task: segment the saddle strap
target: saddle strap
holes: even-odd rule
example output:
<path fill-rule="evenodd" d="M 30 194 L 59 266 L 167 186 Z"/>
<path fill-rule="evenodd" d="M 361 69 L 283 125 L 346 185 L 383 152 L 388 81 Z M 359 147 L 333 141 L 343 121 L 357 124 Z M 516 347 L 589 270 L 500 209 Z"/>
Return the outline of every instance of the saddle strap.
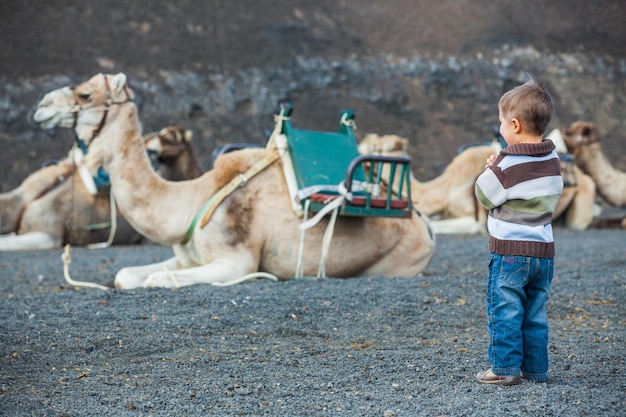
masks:
<path fill-rule="evenodd" d="M 207 202 L 195 216 L 185 236 L 180 244 L 185 244 L 190 240 L 197 225 L 201 228 L 206 225 L 214 212 L 222 201 L 240 187 L 244 187 L 248 180 L 252 178 L 277 161 L 280 157 L 279 153 L 275 151 L 265 157 L 253 165 L 244 173 L 240 173 L 236 176 L 228 183 L 217 191 Z"/>

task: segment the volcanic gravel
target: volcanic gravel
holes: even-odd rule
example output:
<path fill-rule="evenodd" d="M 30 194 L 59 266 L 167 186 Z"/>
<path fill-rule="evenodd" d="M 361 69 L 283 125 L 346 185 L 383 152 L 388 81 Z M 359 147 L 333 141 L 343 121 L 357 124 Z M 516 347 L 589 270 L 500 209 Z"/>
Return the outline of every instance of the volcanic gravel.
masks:
<path fill-rule="evenodd" d="M 301 279 L 278 283 L 261 279 L 230 287 L 199 286 L 177 289 L 100 290 L 78 289 L 64 282 L 60 250 L 0 253 L 0 416 L 531 416 L 626 416 L 625 336 L 626 332 L 626 231 L 597 229 L 580 232 L 556 229 L 556 268 L 548 309 L 551 337 L 549 346 L 551 365 L 547 384 L 525 383 L 508 387 L 477 384 L 475 373 L 488 368 L 486 318 L 487 238 L 483 236 L 438 235 L 436 254 L 424 274 L 410 278 Z M 172 256 L 169 248 L 149 243 L 95 250 L 73 248 L 70 269 L 73 278 L 112 285 L 114 274 L 120 267 L 156 262 Z"/>

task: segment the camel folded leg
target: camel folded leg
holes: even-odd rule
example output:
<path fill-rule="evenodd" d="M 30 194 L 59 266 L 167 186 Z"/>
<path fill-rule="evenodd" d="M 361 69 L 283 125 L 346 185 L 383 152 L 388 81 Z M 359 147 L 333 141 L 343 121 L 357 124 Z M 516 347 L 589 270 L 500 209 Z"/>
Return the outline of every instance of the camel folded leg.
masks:
<path fill-rule="evenodd" d="M 116 275 L 115 286 L 119 289 L 127 289 L 141 287 L 151 287 L 172 288 L 183 287 L 200 284 L 227 285 L 242 282 L 241 278 L 251 274 L 256 277 L 255 272 L 241 262 L 219 259 L 205 265 L 188 268 L 180 268 L 179 260 L 175 257 L 163 262 L 144 266 L 122 268 Z M 269 274 L 257 274 L 261 277 L 276 279 Z"/>
<path fill-rule="evenodd" d="M 114 282 L 116 288 L 121 289 L 143 288 L 146 287 L 146 280 L 151 274 L 157 271 L 172 271 L 180 268 L 179 262 L 175 256 L 165 261 L 153 264 L 139 266 L 127 267 L 120 269 L 116 275 Z"/>
<path fill-rule="evenodd" d="M 33 232 L 18 235 L 14 234 L 4 235 L 0 235 L 0 251 L 12 251 L 39 250 L 52 249 L 61 247 L 62 243 L 61 238 L 55 237 L 43 232 Z"/>
<path fill-rule="evenodd" d="M 592 178 L 586 175 L 579 175 L 578 178 L 577 192 L 568 209 L 566 216 L 566 221 L 567 227 L 573 230 L 580 231 L 586 230 L 593 222 L 594 218 L 600 213 L 595 203 L 596 193 L 596 185 Z"/>
<path fill-rule="evenodd" d="M 223 259 L 218 259 L 208 264 L 200 266 L 189 268 L 173 270 L 161 270 L 153 272 L 146 280 L 146 287 L 160 287 L 167 288 L 184 287 L 199 284 L 227 285 L 230 283 L 237 283 L 242 281 L 241 278 L 255 272 L 238 263 Z"/>

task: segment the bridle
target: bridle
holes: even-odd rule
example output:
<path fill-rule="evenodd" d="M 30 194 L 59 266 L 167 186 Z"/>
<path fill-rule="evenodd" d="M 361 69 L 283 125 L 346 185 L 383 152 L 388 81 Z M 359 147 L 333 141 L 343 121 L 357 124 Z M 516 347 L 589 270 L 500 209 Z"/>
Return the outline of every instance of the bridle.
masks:
<path fill-rule="evenodd" d="M 92 131 L 90 141 L 99 136 L 106 123 L 109 110 L 110 107 L 114 105 L 120 105 L 133 100 L 131 94 L 129 93 L 127 84 L 124 84 L 123 91 L 124 91 L 125 99 L 121 101 L 114 101 L 112 98 L 111 90 L 107 76 L 101 72 L 105 86 L 105 94 L 106 96 L 105 103 L 91 106 L 85 106 L 78 104 L 78 100 L 75 94 L 74 95 L 75 103 L 71 111 L 74 117 L 72 128 L 75 133 L 75 138 L 80 147 L 86 150 L 87 146 L 82 139 L 79 138 L 76 129 L 78 121 L 78 117 L 79 113 L 85 110 L 102 106 L 104 107 L 102 117 L 95 130 Z M 71 86 L 70 89 L 74 92 L 75 86 Z"/>
<path fill-rule="evenodd" d="M 81 151 L 83 156 L 87 154 L 89 146 L 100 134 L 106 123 L 110 107 L 114 105 L 120 105 L 133 100 L 126 83 L 124 84 L 123 89 L 125 97 L 122 101 L 114 101 L 112 97 L 109 81 L 106 75 L 99 73 L 103 77 L 105 88 L 105 100 L 104 104 L 85 106 L 78 104 L 78 98 L 76 94 L 74 86 L 70 87 L 73 93 L 75 103 L 71 112 L 74 117 L 72 128 L 74 132 L 76 145 Z M 104 110 L 100 121 L 97 125 L 96 129 L 92 131 L 88 144 L 81 138 L 80 138 L 76 129 L 78 122 L 78 116 L 80 112 L 89 109 L 98 107 L 103 106 Z M 111 230 L 108 241 L 106 242 L 87 245 L 91 248 L 107 247 L 112 243 L 117 227 L 115 208 L 115 201 L 112 193 L 110 191 L 111 217 Z M 95 184 L 95 180 L 99 180 L 100 184 L 109 182 L 108 174 L 100 167 L 98 171 L 97 177 L 92 177 L 91 185 L 97 190 L 99 187 Z M 78 166 L 75 159 L 74 165 L 80 172 L 84 171 L 89 175 L 83 164 Z M 85 184 L 89 192 L 90 187 Z M 84 182 L 86 179 L 81 176 Z"/>

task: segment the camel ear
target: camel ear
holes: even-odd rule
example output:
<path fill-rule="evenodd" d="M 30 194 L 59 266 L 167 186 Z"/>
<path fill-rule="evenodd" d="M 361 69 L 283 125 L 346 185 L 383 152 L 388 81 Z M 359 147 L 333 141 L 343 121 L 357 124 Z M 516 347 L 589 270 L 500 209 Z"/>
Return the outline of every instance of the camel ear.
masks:
<path fill-rule="evenodd" d="M 561 133 L 559 129 L 555 128 L 548 134 L 546 138 L 551 140 L 554 144 L 557 152 L 563 154 L 567 154 L 567 148 L 565 142 Z"/>
<path fill-rule="evenodd" d="M 409 145 L 409 140 L 405 138 L 401 138 L 401 150 L 404 151 L 408 151 Z"/>
<path fill-rule="evenodd" d="M 114 95 L 120 92 L 125 87 L 127 79 L 126 75 L 124 73 L 120 72 L 120 73 L 116 74 L 112 77 L 110 81 L 110 85 L 111 89 L 114 94 Z"/>

